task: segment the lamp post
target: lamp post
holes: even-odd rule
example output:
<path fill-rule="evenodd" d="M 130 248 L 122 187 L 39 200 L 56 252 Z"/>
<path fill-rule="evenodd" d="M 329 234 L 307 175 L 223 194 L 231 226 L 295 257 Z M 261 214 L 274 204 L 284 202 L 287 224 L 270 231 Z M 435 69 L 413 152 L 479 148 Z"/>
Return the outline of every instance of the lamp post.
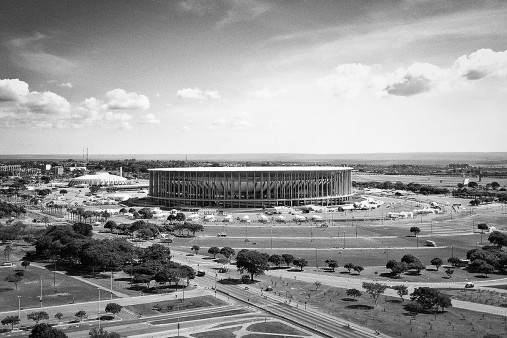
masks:
<path fill-rule="evenodd" d="M 21 310 L 20 302 L 21 296 L 18 296 L 18 319 L 21 320 L 20 310 Z M 19 326 L 21 326 L 20 322 L 19 321 Z"/>
<path fill-rule="evenodd" d="M 318 257 L 317 259 L 318 255 L 318 250 L 316 245 L 315 250 L 315 261 L 317 270 L 319 269 L 318 264 Z"/>
<path fill-rule="evenodd" d="M 42 305 L 43 293 L 42 278 L 42 274 L 40 277 L 40 308 L 44 307 Z"/>
<path fill-rule="evenodd" d="M 110 298 L 112 301 L 113 297 L 113 271 L 111 270 L 110 286 Z"/>
<path fill-rule="evenodd" d="M 100 332 L 100 297 L 101 293 L 100 292 L 100 288 L 98 288 L 98 306 L 97 310 L 98 316 L 98 328 Z"/>

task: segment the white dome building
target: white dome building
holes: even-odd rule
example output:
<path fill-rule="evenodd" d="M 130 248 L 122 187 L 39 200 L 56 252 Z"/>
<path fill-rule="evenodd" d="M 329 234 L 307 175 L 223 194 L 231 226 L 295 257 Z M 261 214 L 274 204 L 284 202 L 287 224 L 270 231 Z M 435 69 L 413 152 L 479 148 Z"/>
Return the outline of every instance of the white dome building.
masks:
<path fill-rule="evenodd" d="M 71 179 L 68 186 L 84 185 L 93 186 L 103 186 L 122 185 L 126 185 L 130 182 L 125 178 L 120 176 L 114 175 L 105 172 L 103 173 L 99 173 L 92 175 L 85 175 Z"/>

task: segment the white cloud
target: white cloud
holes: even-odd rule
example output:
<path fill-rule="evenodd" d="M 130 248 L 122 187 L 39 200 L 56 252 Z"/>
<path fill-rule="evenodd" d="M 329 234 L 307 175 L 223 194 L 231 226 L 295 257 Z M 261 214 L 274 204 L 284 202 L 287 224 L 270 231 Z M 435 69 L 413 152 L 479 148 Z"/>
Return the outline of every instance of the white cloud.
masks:
<path fill-rule="evenodd" d="M 113 89 L 105 94 L 107 104 L 109 108 L 114 109 L 149 109 L 150 105 L 149 99 L 145 95 L 141 95 L 134 92 L 129 93 L 122 89 Z"/>
<path fill-rule="evenodd" d="M 262 15 L 270 9 L 272 5 L 256 0 L 220 0 L 216 1 L 200 0 L 185 0 L 179 2 L 179 8 L 184 12 L 190 13 L 199 16 L 210 15 L 220 18 L 216 24 L 217 28 L 221 28 L 233 24 L 242 22 L 251 21 Z"/>
<path fill-rule="evenodd" d="M 177 91 L 177 96 L 186 99 L 196 99 L 200 100 L 211 99 L 220 99 L 221 97 L 218 91 L 206 90 L 204 91 L 198 88 L 184 88 Z"/>
<path fill-rule="evenodd" d="M 72 88 L 73 88 L 73 87 L 72 83 L 68 82 L 64 82 L 66 83 L 62 83 L 58 84 L 59 87 Z"/>
<path fill-rule="evenodd" d="M 0 81 L 0 101 L 18 101 L 21 97 L 26 96 L 29 92 L 29 87 L 27 83 L 18 79 L 4 79 Z"/>
<path fill-rule="evenodd" d="M 113 128 L 132 129 L 131 121 L 133 117 L 127 113 L 112 112 L 108 109 L 133 108 L 145 108 L 150 105 L 145 96 L 126 92 L 118 89 L 106 93 L 107 102 L 102 100 L 91 97 L 78 104 L 72 104 L 63 97 L 50 91 L 40 92 L 34 91 L 30 92 L 28 84 L 17 79 L 5 79 L 0 81 L 0 100 L 5 102 L 0 108 L 0 122 L 5 126 L 20 125 L 26 125 L 41 128 L 79 128 L 90 125 L 99 125 L 106 128 Z M 144 118 L 145 123 L 160 123 L 153 114 L 147 114 Z"/>
<path fill-rule="evenodd" d="M 187 132 L 189 132 L 191 129 L 187 126 L 183 126 L 182 129 L 182 131 Z"/>
<path fill-rule="evenodd" d="M 236 114 L 229 118 L 221 117 L 213 121 L 208 127 L 208 129 L 229 128 L 227 129 L 241 130 L 253 127 L 254 125 L 250 122 L 250 118 L 249 114 L 245 112 L 240 113 Z"/>
<path fill-rule="evenodd" d="M 151 124 L 160 124 L 161 120 L 156 118 L 154 114 L 148 114 L 143 117 L 143 119 L 138 123 Z"/>
<path fill-rule="evenodd" d="M 283 89 L 273 90 L 268 87 L 256 91 L 252 91 L 247 94 L 249 98 L 260 99 L 271 99 L 280 94 L 284 94 L 288 92 L 286 89 Z"/>
<path fill-rule="evenodd" d="M 386 72 L 378 65 L 350 64 L 343 64 L 336 67 L 333 73 L 320 80 L 319 84 L 336 96 L 350 98 L 358 96 L 366 93 L 378 97 L 391 95 L 400 96 L 412 96 L 427 92 L 445 92 L 459 87 L 467 82 L 489 77 L 507 77 L 507 51 L 501 52 L 495 52 L 489 49 L 482 49 L 469 55 L 465 55 L 458 58 L 450 68 L 441 68 L 435 65 L 427 63 L 415 63 L 407 68 L 401 68 L 393 72 Z"/>

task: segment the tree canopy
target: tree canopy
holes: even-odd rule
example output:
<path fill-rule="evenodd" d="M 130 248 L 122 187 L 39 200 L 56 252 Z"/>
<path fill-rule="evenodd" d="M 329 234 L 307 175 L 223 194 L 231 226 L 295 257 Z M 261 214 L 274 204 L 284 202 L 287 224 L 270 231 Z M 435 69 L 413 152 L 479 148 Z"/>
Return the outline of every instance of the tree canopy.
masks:
<path fill-rule="evenodd" d="M 263 272 L 269 268 L 268 262 L 268 258 L 260 252 L 247 250 L 243 250 L 236 256 L 236 265 L 238 270 L 242 273 L 245 271 L 249 273 L 253 282 L 255 276 L 265 273 Z"/>

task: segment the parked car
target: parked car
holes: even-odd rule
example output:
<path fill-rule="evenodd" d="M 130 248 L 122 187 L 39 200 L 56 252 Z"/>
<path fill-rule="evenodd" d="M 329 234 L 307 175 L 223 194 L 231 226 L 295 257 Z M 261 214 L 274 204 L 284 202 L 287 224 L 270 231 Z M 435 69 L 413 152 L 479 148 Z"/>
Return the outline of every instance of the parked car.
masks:
<path fill-rule="evenodd" d="M 15 263 L 9 262 L 4 262 L 3 261 L 2 266 L 7 267 L 11 267 L 15 266 Z"/>
<path fill-rule="evenodd" d="M 466 283 L 465 286 L 465 288 L 474 288 L 475 284 L 474 286 L 474 283 Z"/>

